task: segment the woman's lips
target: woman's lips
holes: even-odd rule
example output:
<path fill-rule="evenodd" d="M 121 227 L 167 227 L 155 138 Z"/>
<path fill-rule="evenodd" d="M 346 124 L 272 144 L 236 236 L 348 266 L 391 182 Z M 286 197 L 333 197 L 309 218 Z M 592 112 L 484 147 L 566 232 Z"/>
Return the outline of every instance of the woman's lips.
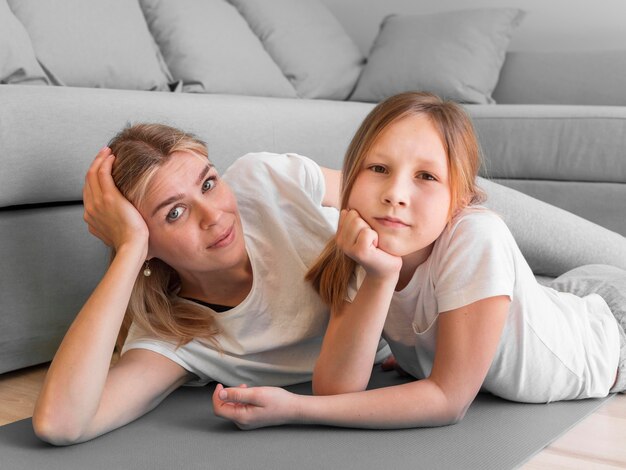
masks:
<path fill-rule="evenodd" d="M 376 217 L 375 220 L 381 225 L 385 227 L 394 228 L 402 228 L 409 227 L 409 224 L 407 224 L 401 220 L 396 218 L 390 217 Z"/>
<path fill-rule="evenodd" d="M 219 236 L 217 240 L 213 244 L 208 246 L 208 249 L 225 247 L 231 244 L 234 239 L 235 235 L 234 225 L 233 225 Z"/>

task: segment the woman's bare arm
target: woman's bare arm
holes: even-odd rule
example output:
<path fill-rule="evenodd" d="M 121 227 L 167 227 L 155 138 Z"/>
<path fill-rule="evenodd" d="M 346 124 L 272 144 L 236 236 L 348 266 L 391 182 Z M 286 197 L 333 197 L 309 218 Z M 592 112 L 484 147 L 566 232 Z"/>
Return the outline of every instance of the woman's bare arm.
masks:
<path fill-rule="evenodd" d="M 98 154 L 87 175 L 84 191 L 85 217 L 91 231 L 116 249 L 116 255 L 103 278 L 78 314 L 65 336 L 51 364 L 35 408 L 33 423 L 36 433 L 43 439 L 56 444 L 65 444 L 86 440 L 127 422 L 149 409 L 154 401 L 182 382 L 186 374 L 182 368 L 163 357 L 156 358 L 146 352 L 123 355 L 116 367 L 108 371 L 116 339 L 130 298 L 133 285 L 145 259 L 147 251 L 148 233 L 140 214 L 117 190 L 111 177 L 113 158 L 107 148 Z M 164 368 L 154 371 L 143 370 L 153 363 L 160 363 Z M 147 373 L 151 374 L 142 383 L 135 378 Z"/>
<path fill-rule="evenodd" d="M 340 199 L 341 175 L 341 171 L 331 169 L 324 167 L 320 167 L 324 176 L 326 190 L 324 196 L 322 203 L 323 206 L 334 207 L 338 209 L 340 208 Z"/>

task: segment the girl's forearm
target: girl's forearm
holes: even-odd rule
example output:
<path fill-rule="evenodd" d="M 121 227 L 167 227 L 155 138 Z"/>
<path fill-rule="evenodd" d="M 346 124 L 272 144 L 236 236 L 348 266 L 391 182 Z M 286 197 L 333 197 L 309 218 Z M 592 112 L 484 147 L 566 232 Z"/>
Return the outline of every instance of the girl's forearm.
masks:
<path fill-rule="evenodd" d="M 121 248 L 106 273 L 77 316 L 66 334 L 52 362 L 36 405 L 34 419 L 43 418 L 50 422 L 63 421 L 75 427 L 84 425 L 97 410 L 107 376 L 115 343 L 128 303 L 132 288 L 145 256 L 145 250 L 141 246 Z"/>
<path fill-rule="evenodd" d="M 316 394 L 322 395 L 342 393 L 364 390 L 368 383 L 383 328 L 397 279 L 378 279 L 366 277 L 352 303 L 346 302 L 340 312 L 334 313 L 326 333 L 319 358 L 316 364 L 313 377 L 313 387 Z"/>
<path fill-rule="evenodd" d="M 345 427 L 380 429 L 389 429 L 440 426 L 457 423 L 462 418 L 467 407 L 460 408 L 447 398 L 444 392 L 433 382 L 427 379 L 396 386 L 358 392 L 324 396 L 297 396 L 296 413 L 290 422 L 302 424 L 315 424 Z"/>

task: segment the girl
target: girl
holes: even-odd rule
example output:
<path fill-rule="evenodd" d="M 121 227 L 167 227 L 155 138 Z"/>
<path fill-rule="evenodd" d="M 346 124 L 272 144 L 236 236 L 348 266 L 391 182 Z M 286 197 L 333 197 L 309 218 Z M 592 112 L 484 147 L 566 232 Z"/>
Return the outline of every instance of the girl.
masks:
<path fill-rule="evenodd" d="M 609 280 L 583 287 L 606 294 L 614 312 L 598 294 L 579 297 L 539 285 L 505 224 L 497 215 L 478 205 L 484 197 L 475 182 L 480 163 L 478 146 L 471 122 L 459 106 L 425 93 L 405 93 L 382 102 L 369 114 L 352 140 L 344 163 L 341 214 L 337 233 L 307 276 L 331 308 L 331 317 L 314 373 L 313 389 L 317 397 L 297 396 L 277 388 L 225 389 L 218 384 L 213 397 L 214 411 L 246 428 L 293 422 L 380 428 L 448 425 L 460 421 L 480 389 L 513 401 L 544 402 L 602 396 L 626 389 L 626 295 L 626 273 L 615 267 Z M 418 380 L 389 388 L 366 391 L 380 333 L 389 344 L 399 366 Z M 579 270 L 556 281 L 562 286 L 581 274 Z M 578 283 L 591 283 L 595 275 L 592 268 Z"/>
<path fill-rule="evenodd" d="M 40 438 L 57 445 L 84 441 L 124 425 L 152 409 L 173 390 L 184 383 L 203 385 L 213 379 L 235 385 L 239 383 L 285 385 L 310 380 L 328 318 L 328 310 L 303 276 L 336 228 L 337 216 L 338 172 L 321 168 L 307 158 L 296 155 L 255 154 L 240 158 L 221 179 L 207 157 L 205 143 L 179 130 L 160 125 L 136 125 L 123 130 L 108 147 L 100 151 L 87 173 L 84 191 L 85 217 L 91 231 L 113 249 L 112 261 L 103 278 L 70 327 L 50 367 L 33 416 L 34 430 Z M 115 342 L 124 346 L 120 360 L 109 369 Z"/>

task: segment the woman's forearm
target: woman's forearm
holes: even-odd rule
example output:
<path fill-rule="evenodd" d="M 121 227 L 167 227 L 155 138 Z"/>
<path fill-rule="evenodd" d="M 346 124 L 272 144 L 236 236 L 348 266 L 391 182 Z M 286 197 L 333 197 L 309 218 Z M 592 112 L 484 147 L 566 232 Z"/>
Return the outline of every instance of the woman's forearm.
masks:
<path fill-rule="evenodd" d="M 316 364 L 313 377 L 314 394 L 325 395 L 364 390 L 368 383 L 389 306 L 396 282 L 394 278 L 382 280 L 366 277 L 352 303 L 345 302 L 341 311 L 333 314 L 325 335 L 320 355 Z"/>
<path fill-rule="evenodd" d="M 83 427 L 97 411 L 109 368 L 114 345 L 124 316 L 135 280 L 145 258 L 145 248 L 141 244 L 123 247 L 118 251 L 108 270 L 77 316 L 66 334 L 52 362 L 36 405 L 33 421 L 40 420 L 75 429 Z"/>

